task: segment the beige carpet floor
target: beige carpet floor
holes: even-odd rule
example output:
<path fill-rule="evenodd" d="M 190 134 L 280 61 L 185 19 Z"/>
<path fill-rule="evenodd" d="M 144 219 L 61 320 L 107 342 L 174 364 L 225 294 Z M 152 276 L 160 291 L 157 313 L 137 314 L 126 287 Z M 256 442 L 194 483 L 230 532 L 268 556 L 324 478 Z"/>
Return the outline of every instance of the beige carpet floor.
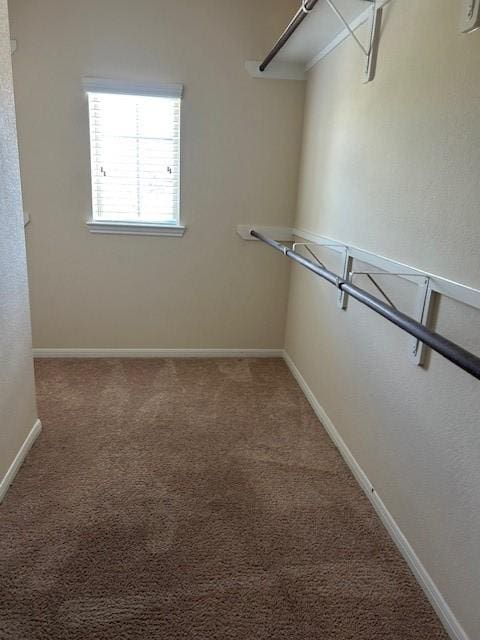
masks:
<path fill-rule="evenodd" d="M 427 601 L 281 359 L 249 360 L 44 360 L 36 363 L 40 415 L 45 427 L 0 509 L 0 640 L 284 640 L 446 640 L 446 636 Z"/>

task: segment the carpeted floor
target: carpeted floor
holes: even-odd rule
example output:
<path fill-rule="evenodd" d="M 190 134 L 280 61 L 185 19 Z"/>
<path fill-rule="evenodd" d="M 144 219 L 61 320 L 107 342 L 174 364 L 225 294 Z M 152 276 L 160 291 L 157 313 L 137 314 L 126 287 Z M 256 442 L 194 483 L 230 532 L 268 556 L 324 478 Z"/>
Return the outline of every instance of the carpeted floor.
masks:
<path fill-rule="evenodd" d="M 45 428 L 0 509 L 0 640 L 310 640 L 446 640 L 445 634 L 417 584 L 281 360 L 44 360 L 36 363 L 40 414 Z"/>

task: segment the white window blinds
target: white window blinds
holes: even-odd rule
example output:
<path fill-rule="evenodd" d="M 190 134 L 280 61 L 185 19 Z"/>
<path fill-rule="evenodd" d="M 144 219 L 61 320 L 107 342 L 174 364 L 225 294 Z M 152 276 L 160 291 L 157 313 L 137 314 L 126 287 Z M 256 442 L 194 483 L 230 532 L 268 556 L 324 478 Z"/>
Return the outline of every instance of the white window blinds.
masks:
<path fill-rule="evenodd" d="M 155 222 L 165 224 L 179 224 L 180 177 L 180 118 L 182 85 L 164 85 L 154 88 L 140 86 L 130 87 L 128 91 L 117 84 L 91 80 L 85 82 L 89 100 L 91 155 L 93 220 L 104 221 Z"/>

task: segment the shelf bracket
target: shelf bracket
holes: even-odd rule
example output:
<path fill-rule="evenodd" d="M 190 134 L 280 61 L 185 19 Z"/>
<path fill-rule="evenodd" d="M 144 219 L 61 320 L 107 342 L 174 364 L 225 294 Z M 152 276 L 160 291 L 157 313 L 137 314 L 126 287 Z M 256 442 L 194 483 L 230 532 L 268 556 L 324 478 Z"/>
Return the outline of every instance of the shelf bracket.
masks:
<path fill-rule="evenodd" d="M 370 42 L 364 75 L 364 83 L 367 83 L 373 80 L 375 75 L 379 44 L 382 22 L 382 8 L 377 8 L 376 3 L 372 8 L 372 13 L 370 19 Z"/>
<path fill-rule="evenodd" d="M 432 290 L 430 278 L 425 277 L 419 286 L 416 300 L 414 317 L 427 328 L 431 328 L 432 314 L 435 304 L 435 292 Z M 415 365 L 421 366 L 424 365 L 428 347 L 418 339 L 410 337 L 410 356 Z"/>
<path fill-rule="evenodd" d="M 349 251 L 348 247 L 345 247 L 344 254 L 344 262 L 343 271 L 342 275 L 344 280 L 350 281 L 351 277 L 350 275 L 353 267 L 353 258 Z M 348 294 L 343 291 L 339 291 L 338 296 L 337 304 L 340 309 L 346 311 L 348 306 Z"/>
<path fill-rule="evenodd" d="M 362 52 L 366 60 L 364 72 L 364 83 L 372 81 L 375 75 L 378 47 L 380 36 L 382 20 L 382 8 L 377 8 L 375 0 L 368 0 L 372 2 L 372 8 L 371 15 L 369 19 L 370 33 L 369 45 L 367 49 L 360 40 L 348 22 L 332 0 L 326 0 L 328 5 L 339 19 L 345 28 L 353 38 L 355 42 Z"/>
<path fill-rule="evenodd" d="M 427 328 L 431 329 L 432 318 L 435 301 L 435 293 L 432 289 L 430 278 L 424 275 L 398 272 L 350 271 L 345 279 L 349 282 L 353 282 L 354 276 L 359 275 L 365 276 L 370 279 L 373 284 L 392 308 L 398 309 L 383 289 L 372 276 L 386 276 L 407 277 L 410 279 L 418 278 L 417 287 L 417 292 L 414 312 L 412 317 Z M 409 355 L 412 362 L 418 366 L 424 366 L 428 347 L 417 338 L 409 337 Z M 346 309 L 346 302 L 345 306 L 339 305 L 341 308 Z"/>

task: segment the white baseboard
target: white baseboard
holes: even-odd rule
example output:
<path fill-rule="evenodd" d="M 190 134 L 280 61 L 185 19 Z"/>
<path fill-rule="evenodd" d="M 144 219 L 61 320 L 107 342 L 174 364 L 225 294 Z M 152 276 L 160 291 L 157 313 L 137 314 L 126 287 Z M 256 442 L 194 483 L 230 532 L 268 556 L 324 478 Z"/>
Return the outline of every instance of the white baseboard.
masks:
<path fill-rule="evenodd" d="M 33 354 L 35 358 L 247 358 L 283 358 L 283 349 L 34 349 Z"/>
<path fill-rule="evenodd" d="M 369 499 L 389 534 L 403 556 L 452 640 L 470 640 L 466 633 L 445 600 L 443 596 L 405 536 L 370 482 L 367 476 L 356 460 L 337 430 L 289 355 L 284 351 L 284 359 L 292 374 L 298 383 L 317 416 L 334 443 L 359 484 Z"/>
<path fill-rule="evenodd" d="M 39 435 L 42 429 L 40 420 L 37 420 L 29 433 L 4 477 L 0 482 L 0 503 L 2 502 L 9 488 L 13 482 L 24 460 L 35 441 Z"/>

